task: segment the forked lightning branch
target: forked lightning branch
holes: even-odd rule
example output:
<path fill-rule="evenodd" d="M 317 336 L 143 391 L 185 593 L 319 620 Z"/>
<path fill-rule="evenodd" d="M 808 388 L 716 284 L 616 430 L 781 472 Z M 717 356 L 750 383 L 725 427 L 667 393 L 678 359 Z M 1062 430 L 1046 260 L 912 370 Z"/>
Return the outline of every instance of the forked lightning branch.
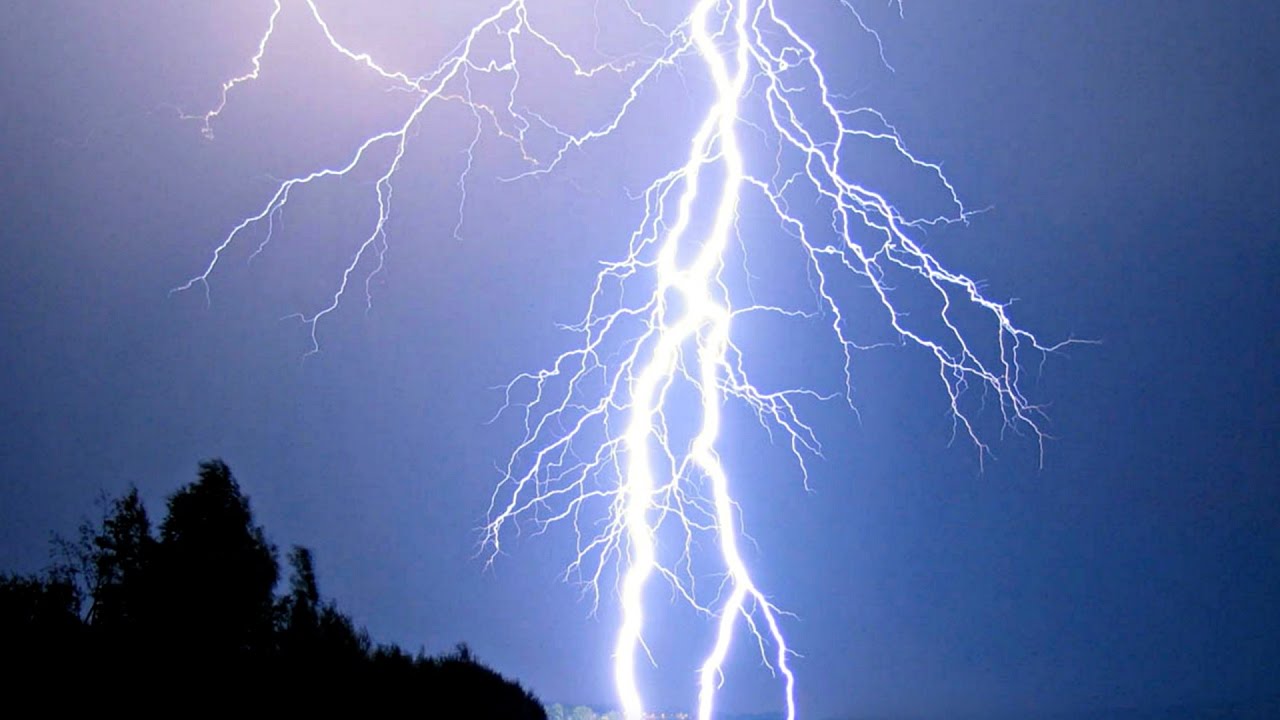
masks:
<path fill-rule="evenodd" d="M 938 164 L 915 156 L 880 112 L 851 104 L 829 84 L 819 52 L 785 15 L 806 3 L 768 0 L 696 0 L 681 22 L 665 28 L 638 0 L 605 0 L 638 31 L 652 34 L 657 53 L 589 63 L 539 25 L 535 0 L 510 0 L 476 22 L 445 57 L 425 73 L 384 66 L 374 49 L 349 47 L 312 0 L 277 0 L 244 73 L 225 81 L 213 109 L 194 117 L 208 137 L 239 87 L 260 78 L 282 13 L 303 13 L 319 27 L 332 50 L 415 98 L 409 111 L 350 149 L 346 161 L 283 180 L 260 208 L 228 230 L 204 270 L 176 290 L 204 289 L 231 245 L 252 240 L 263 253 L 290 198 L 315 183 L 342 179 L 359 168 L 374 167 L 377 212 L 329 295 L 299 314 L 317 351 L 318 330 L 354 289 L 370 301 L 369 279 L 382 269 L 395 184 L 415 143 L 430 142 L 429 134 L 415 132 L 436 105 L 462 106 L 476 120 L 459 186 L 459 224 L 477 145 L 488 138 L 513 145 L 526 164 L 507 179 L 535 183 L 602 139 L 634 129 L 656 82 L 672 72 L 709 79 L 699 122 L 682 151 L 683 162 L 653 180 L 639 197 L 644 216 L 634 228 L 617 228 L 621 258 L 604 263 L 574 331 L 580 342 L 540 371 L 519 376 L 508 385 L 506 411 L 520 414 L 524 429 L 493 495 L 485 539 L 492 560 L 524 520 L 540 529 L 567 522 L 579 540 L 568 571 L 586 580 L 596 602 L 618 600 L 621 618 L 611 662 L 618 701 L 629 720 L 646 712 L 637 664 L 658 661 L 645 646 L 647 590 L 662 582 L 710 619 L 712 636 L 697 672 L 697 717 L 710 720 L 734 640 L 750 641 L 776 679 L 788 719 L 796 717 L 795 682 L 783 629 L 787 618 L 750 572 L 733 479 L 720 458 L 723 408 L 737 402 L 794 456 L 799 481 L 808 483 L 807 463 L 822 453 L 817 435 L 801 414 L 806 402 L 841 396 L 852 405 L 853 357 L 868 344 L 856 336 L 837 287 L 854 278 L 894 338 L 932 357 L 957 430 L 984 455 L 988 450 L 965 394 L 980 393 L 1006 426 L 1044 440 L 1039 411 L 1020 389 L 1025 363 L 1058 349 L 1013 324 L 1004 302 L 988 298 L 974 279 L 943 266 L 919 242 L 928 227 L 967 220 L 968 212 Z M 738 319 L 759 313 L 821 321 L 831 343 L 844 357 L 832 392 L 804 387 L 766 387 L 752 381 L 735 335 Z M 771 212 L 780 242 L 793 243 L 809 281 L 813 307 L 785 307 L 742 298 L 728 255 L 742 244 L 742 209 L 749 204 Z M 607 120 L 585 131 L 562 129 L 524 102 L 520 59 L 531 47 L 550 54 L 576 79 L 612 75 L 628 89 Z M 904 215 L 887 195 L 849 175 L 850 159 L 868 148 L 887 149 L 932 183 L 945 206 L 923 217 Z M 823 0 L 843 12 L 850 33 L 878 46 L 880 40 L 847 0 Z M 715 582 L 699 584 L 691 554 L 704 538 L 715 548 Z M 509 92 L 500 104 L 473 91 L 473 78 L 503 79 Z M 932 298 L 932 313 L 907 312 L 897 298 L 904 282 L 919 296 Z M 673 426 L 693 423 L 695 430 L 682 436 Z M 671 399 L 691 390 L 694 403 Z"/>

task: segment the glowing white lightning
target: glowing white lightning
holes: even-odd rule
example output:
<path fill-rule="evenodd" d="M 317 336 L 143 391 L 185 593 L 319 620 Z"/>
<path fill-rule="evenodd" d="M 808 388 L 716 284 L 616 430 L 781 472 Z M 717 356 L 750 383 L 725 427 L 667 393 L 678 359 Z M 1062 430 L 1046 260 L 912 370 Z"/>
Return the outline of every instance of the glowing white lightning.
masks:
<path fill-rule="evenodd" d="M 665 71 L 694 60 L 709 73 L 714 93 L 682 165 L 656 180 L 643 193 L 644 212 L 624 260 L 604 265 L 577 331 L 584 340 L 542 371 L 521 376 L 508 385 L 505 408 L 520 408 L 525 430 L 492 497 L 486 544 L 495 557 L 508 530 L 528 516 L 540 529 L 563 519 L 577 530 L 577 554 L 567 571 L 582 576 L 596 603 L 610 561 L 619 561 L 621 624 L 614 647 L 614 681 L 627 720 L 640 720 L 644 711 L 635 662 L 644 648 L 644 595 L 649 580 L 658 575 L 694 607 L 715 619 L 714 641 L 698 672 L 698 718 L 710 720 L 732 639 L 745 626 L 769 669 L 781 674 L 788 720 L 796 716 L 794 680 L 777 608 L 757 586 L 740 551 L 741 521 L 717 447 L 726 399 L 743 401 L 765 428 L 786 440 L 807 484 L 806 456 L 820 455 L 821 445 L 798 411 L 798 401 L 831 397 L 807 388 L 763 390 L 749 379 L 731 332 L 733 319 L 751 313 L 830 318 L 830 330 L 844 357 L 842 396 L 852 402 L 852 354 L 866 346 L 855 341 L 830 282 L 833 273 L 853 273 L 869 289 L 898 339 L 932 353 L 957 427 L 984 455 L 987 451 L 961 398 L 975 386 L 995 398 L 1005 426 L 1028 429 L 1044 445 L 1036 407 L 1018 390 L 1023 354 L 1055 351 L 1012 323 L 1003 304 L 986 298 L 975 281 L 943 267 L 911 237 L 923 226 L 966 220 L 969 214 L 938 165 L 918 159 L 880 114 L 869 108 L 842 109 L 819 65 L 817 52 L 779 13 L 773 0 L 698 0 L 684 22 L 668 30 L 651 21 L 629 0 L 617 0 L 639 26 L 656 35 L 660 53 L 593 65 L 579 60 L 531 23 L 527 0 L 510 0 L 479 22 L 431 72 L 418 76 L 391 70 L 340 43 L 312 0 L 301 0 L 333 49 L 418 99 L 410 112 L 390 128 L 365 139 L 345 163 L 284 180 L 261 211 L 241 220 L 220 243 L 204 271 L 176 290 L 207 285 L 223 254 L 240 235 L 265 222 L 261 253 L 295 188 L 346 174 L 369 160 L 371 148 L 388 143 L 394 150 L 374 186 L 379 214 L 327 300 L 317 311 L 297 314 L 309 327 L 315 352 L 319 322 L 339 306 L 356 271 L 365 266 L 367 280 L 381 270 L 395 174 L 401 169 L 411 131 L 435 104 L 458 103 L 470 110 L 477 124 L 461 178 L 460 225 L 475 148 L 487 128 L 515 146 L 529 166 L 514 178 L 540 177 L 565 162 L 570 152 L 619 131 L 648 86 Z M 739 232 L 740 208 L 747 200 L 764 204 L 803 251 L 818 308 L 806 313 L 766 304 L 735 305 L 726 275 L 726 254 Z M 629 84 L 626 98 L 606 123 L 586 132 L 568 133 L 522 105 L 519 50 L 525 43 L 548 49 L 580 79 L 610 72 Z M 929 218 L 908 218 L 881 194 L 845 177 L 848 158 L 858 143 L 883 144 L 936 181 L 951 203 L 945 211 Z M 283 8 L 277 0 L 248 72 L 224 83 L 215 109 L 197 117 L 208 137 L 235 87 L 256 79 Z M 719 591 L 708 602 L 697 587 L 692 557 L 697 536 L 713 537 L 724 572 Z M 698 428 L 686 445 L 673 439 L 671 390 L 680 384 L 696 390 Z M 896 286 L 904 283 L 935 299 L 936 314 L 917 322 L 895 303 Z M 505 103 L 495 103 L 472 92 L 472 73 L 509 78 Z M 958 307 L 977 310 L 987 323 L 980 343 L 961 330 Z M 749 156 L 740 135 L 743 130 L 768 137 L 773 150 L 763 161 Z M 481 57 L 480 40 L 497 36 L 506 46 L 502 57 Z M 557 139 L 548 153 L 536 151 L 532 129 L 548 131 Z M 816 207 L 829 216 L 829 226 L 816 225 L 792 207 Z M 684 542 L 662 548 L 658 537 L 669 526 Z M 838 0 L 861 28 L 879 41 L 846 0 Z M 604 519 L 599 532 L 583 532 L 596 518 Z M 624 291 L 639 282 L 647 285 L 638 295 Z M 703 231 L 695 218 L 710 218 Z"/>

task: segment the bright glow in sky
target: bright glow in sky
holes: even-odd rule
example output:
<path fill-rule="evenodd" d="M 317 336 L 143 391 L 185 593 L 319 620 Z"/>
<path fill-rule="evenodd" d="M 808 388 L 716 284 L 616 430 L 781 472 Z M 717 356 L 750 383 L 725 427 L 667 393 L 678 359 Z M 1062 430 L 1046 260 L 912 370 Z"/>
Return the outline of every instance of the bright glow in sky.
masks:
<path fill-rule="evenodd" d="M 312 0 L 304 4 L 332 50 L 415 99 L 411 110 L 392 127 L 363 139 L 344 162 L 283 180 L 261 210 L 236 224 L 216 249 L 206 269 L 174 291 L 208 288 L 224 252 L 244 234 L 256 230 L 262 237 L 250 260 L 266 250 L 293 195 L 320 181 L 351 176 L 385 145 L 390 147 L 373 182 L 378 212 L 328 300 L 319 310 L 296 315 L 309 328 L 313 353 L 320 351 L 318 327 L 340 305 L 362 273 L 366 304 L 373 306 L 371 282 L 384 270 L 396 179 L 424 113 L 443 103 L 461 104 L 476 121 L 461 174 L 455 240 L 466 220 L 468 186 L 477 147 L 488 132 L 515 147 L 527 167 L 507 178 L 518 183 L 554 173 L 573 151 L 628 129 L 658 75 L 668 71 L 709 75 L 705 110 L 682 164 L 652 181 L 640 196 L 645 210 L 624 260 L 605 263 L 581 323 L 572 328 L 586 339 L 540 373 L 523 375 L 507 386 L 508 404 L 523 414 L 525 432 L 495 493 L 486 534 L 491 560 L 500 555 L 508 527 L 527 514 L 540 526 L 565 520 L 580 538 L 570 572 L 585 570 L 597 604 L 608 564 L 617 561 L 621 620 L 613 655 L 615 688 L 626 717 L 639 720 L 646 708 L 636 666 L 641 655 L 656 663 L 645 644 L 647 585 L 654 574 L 715 623 L 716 633 L 698 671 L 697 717 L 711 720 L 733 638 L 741 631 L 755 639 L 762 664 L 781 678 L 787 719 L 796 717 L 795 682 L 778 606 L 756 583 L 739 548 L 743 532 L 728 473 L 720 460 L 721 410 L 726 398 L 745 402 L 766 432 L 782 438 L 807 485 L 806 456 L 820 456 L 821 445 L 798 406 L 841 396 L 853 408 L 853 354 L 873 346 L 857 339 L 829 276 L 849 272 L 864 281 L 898 342 L 932 354 L 957 433 L 987 454 L 966 397 L 972 389 L 993 400 L 1003 428 L 1026 431 L 1043 444 L 1040 413 L 1020 387 L 1028 352 L 1039 360 L 1071 342 L 1046 345 L 1012 323 L 1004 303 L 989 298 L 973 279 L 942 266 L 916 239 L 930 227 L 967 222 L 970 214 L 938 164 L 917 158 L 881 112 L 848 104 L 832 89 L 817 50 L 770 0 L 696 1 L 689 15 L 671 27 L 660 26 L 629 0 L 619 0 L 632 27 L 660 38 L 658 53 L 592 62 L 581 59 L 536 23 L 527 0 L 510 0 L 476 22 L 433 70 L 417 75 L 383 65 L 371 52 L 344 44 Z M 757 312 L 798 319 L 824 318 L 843 359 L 843 389 L 828 394 L 803 384 L 771 389 L 749 379 L 743 354 L 731 335 L 731 320 Z M 529 48 L 549 53 L 565 72 L 586 82 L 605 74 L 622 78 L 629 90 L 608 121 L 583 132 L 566 131 L 529 106 L 522 90 Z M 749 269 L 737 277 L 727 262 L 730 246 L 743 247 L 742 268 L 749 268 L 745 240 L 760 233 L 740 220 L 746 202 L 761 203 L 773 216 L 773 241 L 796 242 L 802 251 L 813 305 L 793 308 L 753 299 Z M 848 157 L 879 145 L 945 190 L 946 204 L 932 215 L 908 216 L 878 191 L 850 174 Z M 196 119 L 208 138 L 235 90 L 258 79 L 284 5 L 277 1 L 246 72 L 222 83 L 219 103 Z M 698 534 L 708 535 L 721 561 L 719 588 L 707 599 L 699 595 L 693 555 Z M 879 36 L 848 3 L 848 30 L 875 44 L 886 67 Z M 497 101 L 475 90 L 474 79 L 499 77 L 503 93 Z M 686 408 L 670 398 L 678 383 L 688 383 L 698 400 Z M 677 526 L 677 543 L 659 543 L 658 530 L 665 521 Z M 678 416 L 696 416 L 688 439 L 672 429 Z M 552 139 L 552 153 L 537 152 L 539 130 Z M 531 384 L 532 399 L 512 401 L 511 393 Z M 652 282 L 632 303 L 629 285 Z M 911 319 L 911 307 L 928 308 L 922 322 Z M 818 222 L 803 205 L 812 205 L 827 218 Z M 735 300 L 744 287 L 752 301 Z M 595 7 L 598 47 L 601 20 Z"/>

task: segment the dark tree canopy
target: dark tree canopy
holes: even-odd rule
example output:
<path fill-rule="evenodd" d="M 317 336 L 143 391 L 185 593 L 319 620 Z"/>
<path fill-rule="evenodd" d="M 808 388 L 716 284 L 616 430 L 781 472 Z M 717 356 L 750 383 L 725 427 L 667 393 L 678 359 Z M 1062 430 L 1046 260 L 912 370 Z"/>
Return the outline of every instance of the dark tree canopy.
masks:
<path fill-rule="evenodd" d="M 171 651 L 181 659 L 232 663 L 243 659 L 239 655 L 259 655 L 271 647 L 273 594 L 278 575 L 276 551 L 253 520 L 248 497 L 244 496 L 226 464 L 219 460 L 201 463 L 197 480 L 168 498 L 168 513 L 160 528 L 160 539 L 156 559 L 158 618 Z M 198 648 L 199 658 L 189 658 L 193 648 Z"/>
<path fill-rule="evenodd" d="M 78 663 L 78 659 L 66 657 L 64 649 L 81 644 L 85 630 L 79 618 L 80 600 L 79 593 L 74 584 L 63 578 L 44 578 L 29 576 L 0 575 L 0 633 L 6 653 L 20 663 L 4 663 L 5 667 L 24 667 L 34 673 L 48 672 L 51 668 L 63 666 L 69 661 Z"/>
<path fill-rule="evenodd" d="M 275 596 L 279 572 L 276 548 L 253 518 L 250 503 L 225 463 L 214 459 L 200 464 L 197 479 L 171 495 L 157 535 L 136 488 L 104 504 L 100 524 L 83 523 L 77 540 L 55 539 L 62 560 L 42 576 L 0 575 L 0 665 L 9 668 L 19 697 L 54 678 L 78 687 L 92 686 L 117 693 L 145 686 L 223 702 L 278 698 L 296 709 L 331 709 L 328 702 L 360 702 L 377 708 L 406 700 L 420 707 L 457 708 L 474 717 L 545 720 L 545 713 L 534 694 L 479 663 L 464 644 L 444 656 L 411 655 L 395 645 L 374 645 L 365 632 L 321 594 L 312 551 L 296 546 L 290 552 L 288 594 Z"/>
<path fill-rule="evenodd" d="M 100 628 L 124 632 L 135 631 L 149 612 L 145 606 L 150 588 L 149 572 L 156 556 L 156 542 L 153 536 L 149 517 L 136 489 L 132 488 L 129 492 L 111 503 L 110 512 L 103 521 L 101 530 L 92 537 L 89 545 L 91 602 L 88 618 L 90 623 Z"/>
<path fill-rule="evenodd" d="M 292 572 L 290 583 L 292 590 L 280 603 L 281 624 L 278 635 L 279 650 L 285 665 L 301 679 L 318 675 L 360 672 L 368 661 L 371 643 L 364 631 L 356 629 L 352 622 L 331 603 L 322 603 L 319 592 L 310 549 L 296 546 L 289 555 Z"/>

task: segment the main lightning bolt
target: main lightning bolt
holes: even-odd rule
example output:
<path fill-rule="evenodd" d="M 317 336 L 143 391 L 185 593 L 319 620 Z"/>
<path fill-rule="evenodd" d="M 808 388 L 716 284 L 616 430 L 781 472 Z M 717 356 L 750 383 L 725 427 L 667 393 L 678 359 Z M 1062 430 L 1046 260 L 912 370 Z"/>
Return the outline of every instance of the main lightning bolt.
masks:
<path fill-rule="evenodd" d="M 739 545 L 746 536 L 717 447 L 726 401 L 742 402 L 772 437 L 784 439 L 807 485 L 807 459 L 821 454 L 821 445 L 799 410 L 803 402 L 842 396 L 852 404 L 854 353 L 870 345 L 856 340 L 833 287 L 839 273 L 860 278 L 898 342 L 923 349 L 934 358 L 955 426 L 984 456 L 989 452 L 962 397 L 976 388 L 999 409 L 1004 427 L 1029 431 L 1044 449 L 1040 413 L 1019 388 L 1026 353 L 1048 354 L 1070 342 L 1045 344 L 1010 321 L 1006 304 L 989 299 L 973 279 L 944 267 L 913 238 L 932 225 L 966 221 L 970 214 L 939 166 L 914 156 L 894 127 L 872 108 L 845 108 L 830 87 L 813 46 L 780 14 L 774 0 L 697 0 L 683 22 L 665 29 L 628 0 L 616 0 L 638 27 L 654 35 L 657 52 L 593 64 L 579 60 L 531 21 L 528 0 L 511 0 L 478 21 L 434 69 L 420 76 L 392 70 L 341 43 L 312 0 L 300 0 L 332 49 L 415 98 L 411 110 L 390 127 L 367 138 L 340 164 L 284 180 L 260 211 L 240 220 L 216 248 L 205 270 L 175 290 L 205 287 L 226 252 L 240 236 L 265 225 L 254 255 L 265 249 L 293 191 L 321 180 L 344 177 L 371 159 L 378 145 L 393 148 L 373 187 L 379 211 L 326 302 L 297 316 L 310 328 L 313 352 L 319 348 L 317 326 L 341 304 L 360 268 L 364 268 L 366 302 L 371 302 L 370 279 L 383 268 L 393 187 L 413 131 L 431 107 L 453 103 L 468 109 L 476 122 L 459 185 L 459 236 L 475 149 L 487 131 L 516 147 L 527 167 L 507 180 L 536 178 L 552 172 L 576 151 L 620 131 L 649 86 L 665 73 L 698 63 L 711 79 L 713 94 L 681 165 L 652 182 L 640 196 L 644 211 L 622 260 L 603 265 L 582 320 L 571 328 L 583 341 L 542 371 L 521 375 L 506 386 L 506 404 L 523 417 L 524 437 L 511 454 L 490 505 L 485 544 L 496 558 L 509 531 L 527 516 L 540 530 L 564 520 L 577 532 L 576 555 L 565 574 L 582 578 L 597 607 L 608 570 L 617 561 L 621 618 L 613 655 L 616 693 L 628 720 L 645 715 L 635 664 L 645 647 L 645 591 L 655 575 L 714 622 L 713 641 L 698 670 L 698 719 L 711 720 L 732 640 L 742 631 L 755 640 L 763 663 L 781 679 L 788 720 L 796 717 L 795 684 L 780 620 L 784 614 L 756 584 Z M 842 386 L 837 392 L 762 388 L 750 379 L 732 333 L 735 318 L 766 312 L 787 318 L 829 317 L 829 334 L 844 355 Z M 763 303 L 735 304 L 726 258 L 735 241 L 742 246 L 741 209 L 747 201 L 771 211 L 782 231 L 801 249 L 816 306 L 807 312 Z M 549 50 L 579 79 L 613 75 L 627 83 L 626 97 L 606 122 L 582 133 L 563 130 L 521 102 L 520 52 L 534 46 Z M 908 217 L 882 194 L 847 177 L 850 155 L 873 144 L 886 147 L 935 182 L 948 200 L 943 211 L 928 217 Z M 236 87 L 257 79 L 284 6 L 277 0 L 248 72 L 224 82 L 215 108 L 195 117 L 208 137 Z M 699 537 L 712 537 L 723 578 L 710 598 L 697 585 L 693 558 Z M 933 313 L 918 321 L 895 299 L 903 286 L 933 300 Z M 507 91 L 498 103 L 473 91 L 472 76 L 504 77 Z M 670 421 L 673 413 L 696 415 L 696 432 L 684 443 Z M 878 46 L 881 41 L 846 0 L 834 0 Z M 753 158 L 742 133 L 763 138 L 773 151 Z M 677 387 L 693 388 L 697 401 L 688 409 L 673 399 Z M 548 150 L 532 140 L 539 132 L 556 138 Z M 496 54 L 479 48 L 496 36 L 503 50 Z M 826 220 L 811 220 L 815 206 Z"/>

